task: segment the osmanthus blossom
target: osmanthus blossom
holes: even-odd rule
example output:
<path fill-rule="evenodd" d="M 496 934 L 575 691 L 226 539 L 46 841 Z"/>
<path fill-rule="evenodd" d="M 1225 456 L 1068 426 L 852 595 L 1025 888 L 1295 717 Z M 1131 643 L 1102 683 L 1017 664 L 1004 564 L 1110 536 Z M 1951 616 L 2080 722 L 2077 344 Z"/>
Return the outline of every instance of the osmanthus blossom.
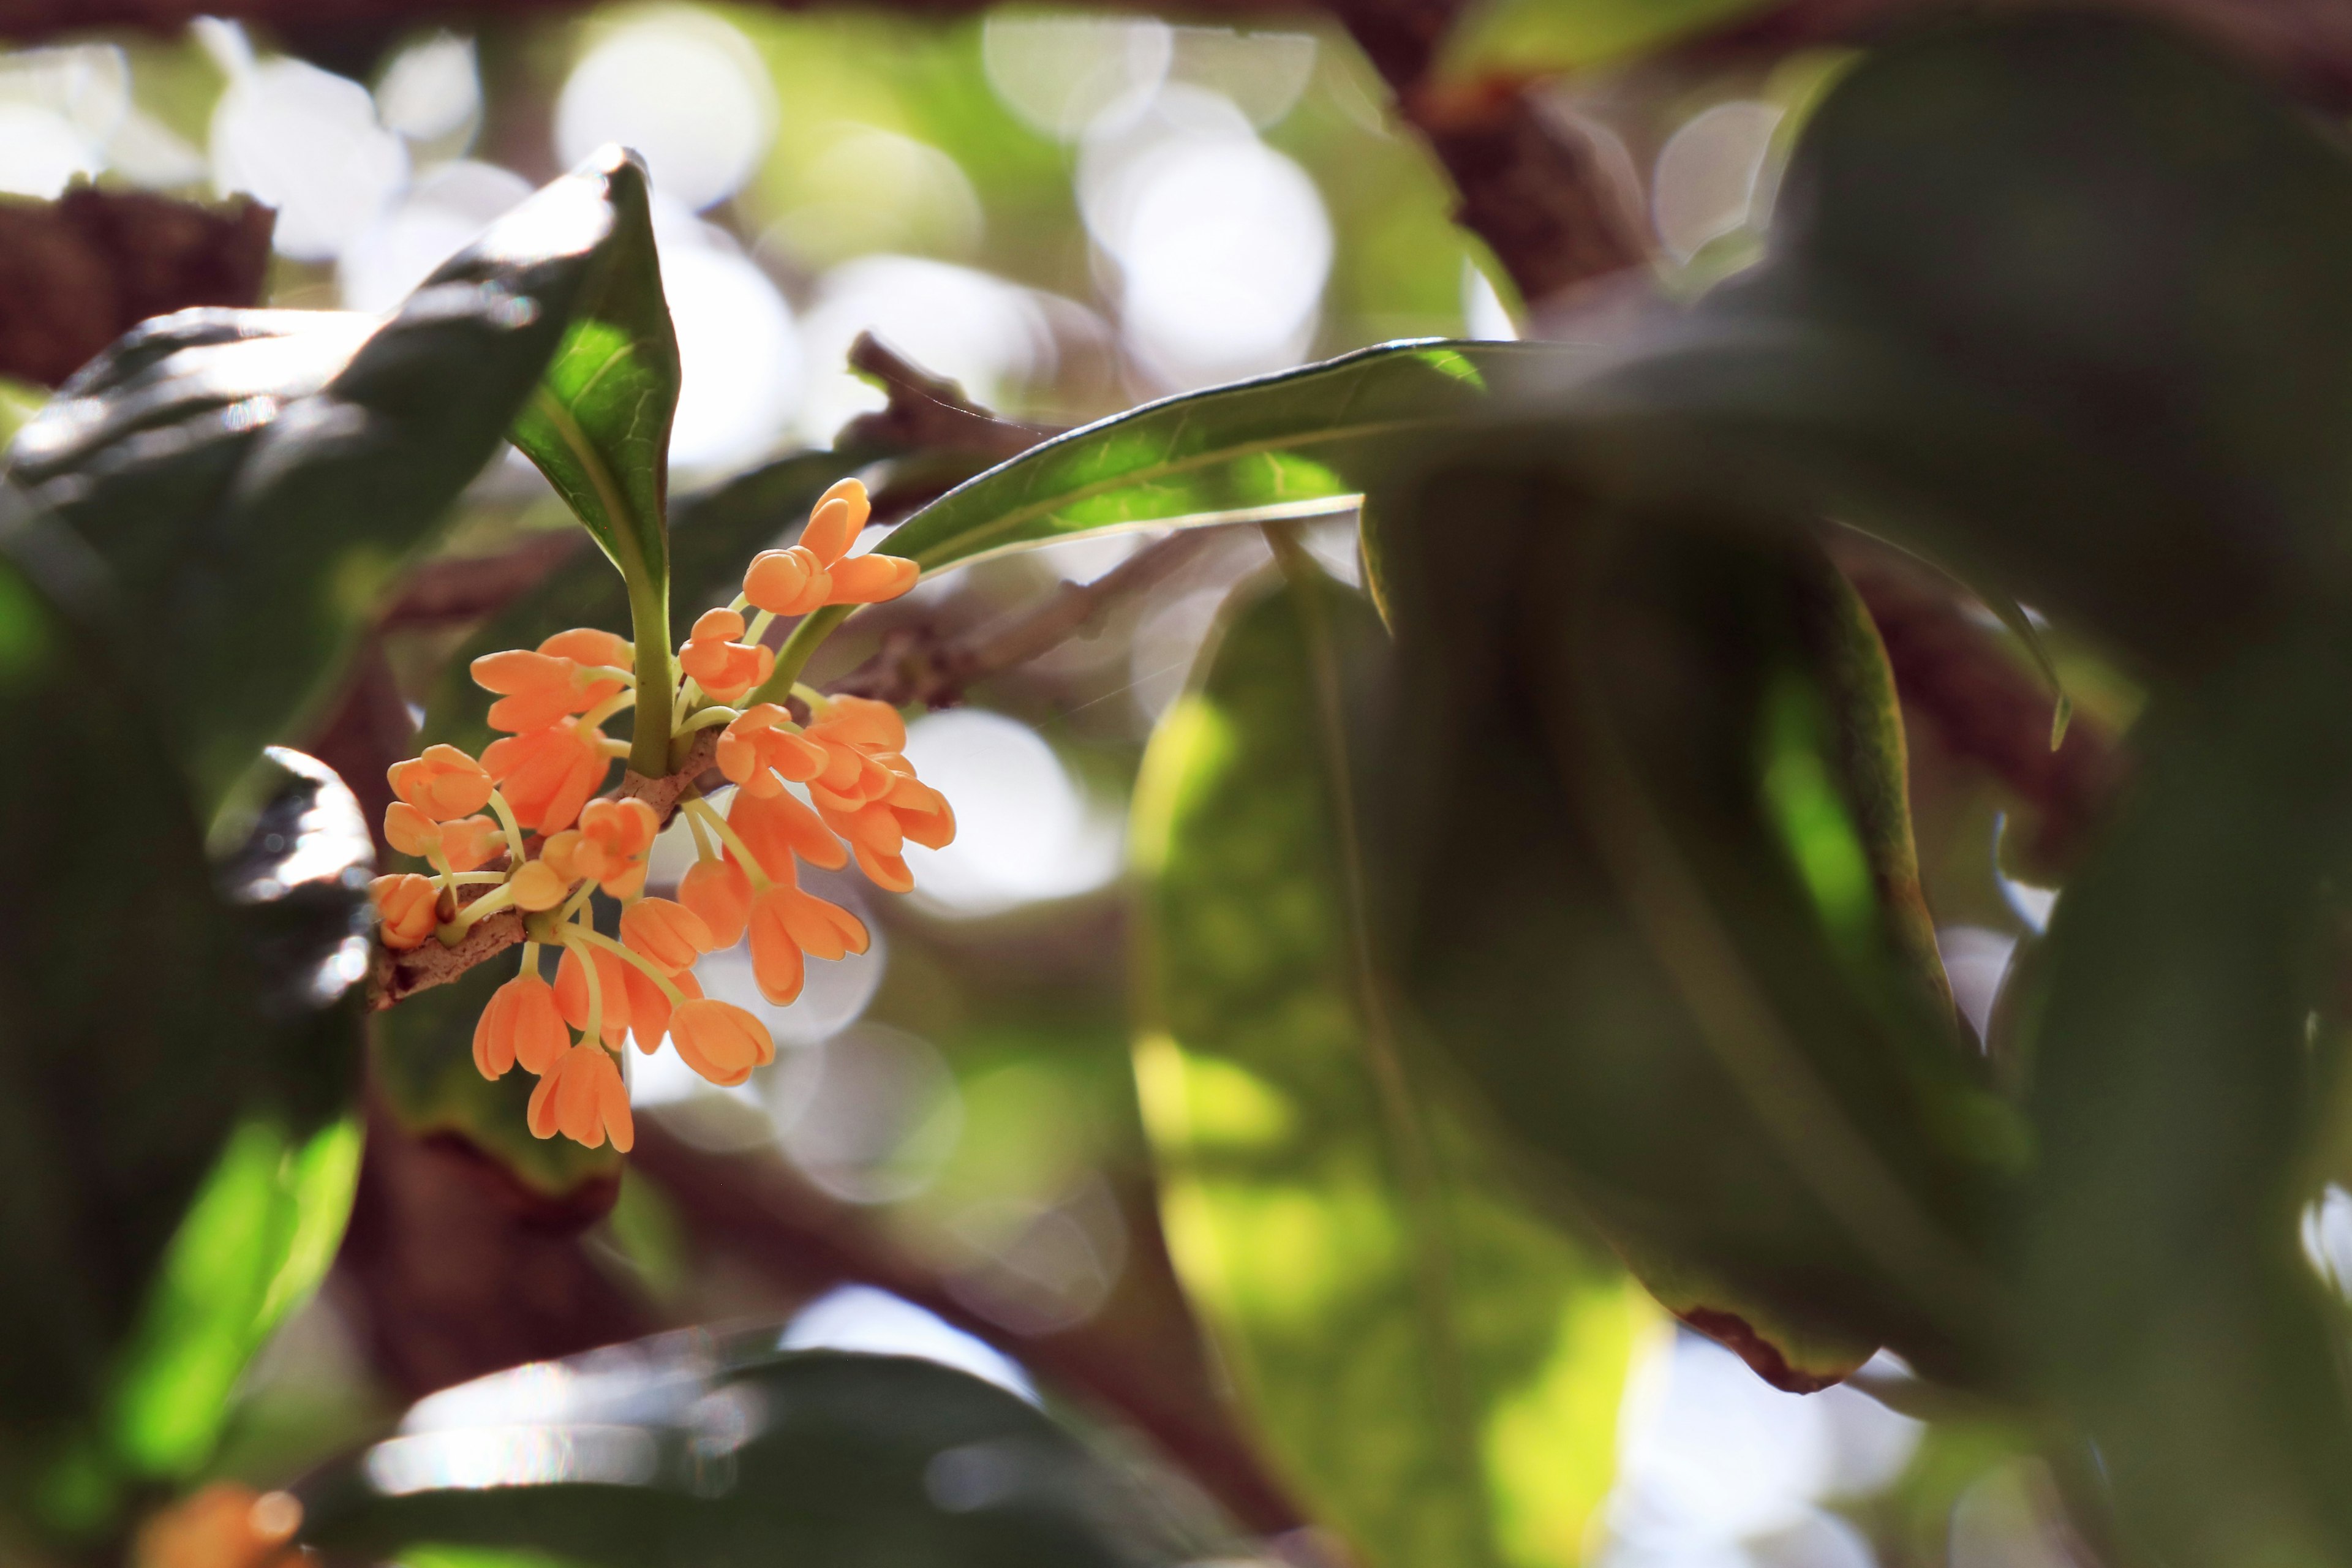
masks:
<path fill-rule="evenodd" d="M 897 597 L 917 581 L 916 563 L 879 554 L 846 555 L 870 510 L 864 487 L 851 479 L 822 496 L 798 544 L 755 558 L 738 600 L 700 616 L 679 651 L 670 709 L 674 739 L 719 725 L 718 764 L 735 790 L 724 811 L 689 788 L 681 802 L 698 851 L 672 900 L 645 894 L 647 864 L 660 818 L 643 800 L 598 798 L 627 743 L 604 735 L 603 724 L 637 703 L 633 645 L 611 632 L 582 627 L 473 662 L 476 682 L 497 696 L 488 722 L 506 732 L 478 758 L 442 744 L 392 768 L 386 840 L 431 868 L 374 880 L 380 941 L 394 951 L 458 942 L 483 917 L 511 907 L 526 917 L 520 971 L 496 992 L 475 1027 L 474 1065 L 490 1079 L 519 1067 L 539 1079 L 527 1115 L 533 1134 L 629 1150 L 635 1131 L 617 1055 L 630 1037 L 647 1054 L 669 1042 L 688 1067 L 716 1085 L 735 1085 L 775 1057 L 770 1031 L 750 1010 L 704 995 L 692 970 L 700 956 L 750 940 L 754 973 L 767 1000 L 784 1005 L 800 994 L 808 962 L 866 952 L 869 934 L 856 915 L 799 887 L 799 863 L 834 870 L 854 860 L 880 888 L 908 890 L 904 843 L 944 846 L 955 833 L 952 811 L 904 759 L 905 725 L 887 704 L 793 687 L 792 700 L 732 708 L 772 675 L 776 658 L 763 637 L 778 617 Z M 596 926 L 592 900 L 599 890 L 622 906 L 615 937 Z M 541 950 L 559 949 L 552 984 L 542 974 Z"/>

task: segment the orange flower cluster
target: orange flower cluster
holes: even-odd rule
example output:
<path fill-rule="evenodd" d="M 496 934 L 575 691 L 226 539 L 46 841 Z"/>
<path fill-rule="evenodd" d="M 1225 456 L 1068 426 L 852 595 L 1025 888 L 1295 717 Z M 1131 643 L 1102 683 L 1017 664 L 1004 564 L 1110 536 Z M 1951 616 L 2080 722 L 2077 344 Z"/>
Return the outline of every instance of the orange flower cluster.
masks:
<path fill-rule="evenodd" d="M 749 940 L 755 978 L 770 1004 L 788 1005 L 803 989 L 806 961 L 866 952 L 869 934 L 856 915 L 798 887 L 798 864 L 839 869 L 852 859 L 882 889 L 911 889 L 903 845 L 945 846 L 955 833 L 952 810 L 904 758 L 905 725 L 887 704 L 793 689 L 811 716 L 805 727 L 778 700 L 731 708 L 770 682 L 777 657 L 763 637 L 777 616 L 896 597 L 915 584 L 916 563 L 884 555 L 846 555 L 869 512 L 864 487 L 847 479 L 820 498 L 798 544 L 755 558 L 737 602 L 699 616 L 677 656 L 677 681 L 656 700 L 637 692 L 634 646 L 611 633 L 580 628 L 473 662 L 474 679 L 496 697 L 488 721 L 507 733 L 475 758 L 444 744 L 393 767 L 384 835 L 397 851 L 428 862 L 433 874 L 390 874 L 374 881 L 380 940 L 394 951 L 457 941 L 483 916 L 510 907 L 526 915 L 521 972 L 498 989 L 475 1027 L 474 1062 L 488 1079 L 520 1067 L 538 1078 L 527 1115 L 533 1134 L 629 1150 L 635 1138 L 626 1087 L 616 1055 L 632 1037 L 647 1054 L 667 1040 L 694 1071 L 721 1086 L 740 1083 L 775 1056 L 771 1034 L 754 1013 L 703 994 L 691 971 L 701 955 Z M 599 798 L 614 759 L 629 748 L 604 735 L 603 723 L 633 703 L 639 716 L 667 713 L 674 742 L 719 724 L 718 763 L 736 790 L 724 813 L 689 788 L 682 802 L 699 853 L 672 900 L 645 895 L 648 861 L 661 821 L 643 800 Z M 599 890 L 620 904 L 617 938 L 595 927 L 592 897 Z M 540 950 L 560 949 L 553 984 L 541 975 Z"/>

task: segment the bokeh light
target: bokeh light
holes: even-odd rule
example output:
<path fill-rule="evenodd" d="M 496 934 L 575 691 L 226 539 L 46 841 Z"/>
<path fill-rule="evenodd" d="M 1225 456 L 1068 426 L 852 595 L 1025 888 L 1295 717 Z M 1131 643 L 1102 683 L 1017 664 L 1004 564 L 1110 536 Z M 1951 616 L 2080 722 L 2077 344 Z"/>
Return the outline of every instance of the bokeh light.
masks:
<path fill-rule="evenodd" d="M 927 258 L 876 254 L 832 269 L 820 281 L 801 337 L 810 374 L 799 429 L 810 441 L 827 443 L 847 418 L 885 405 L 884 395 L 845 369 L 848 350 L 859 333 L 871 331 L 887 344 L 936 374 L 953 379 L 982 404 L 1003 407 L 1011 390 L 1052 374 L 1056 352 L 1045 312 L 1032 292 L 977 269 Z"/>
<path fill-rule="evenodd" d="M 386 67 L 374 92 L 380 119 L 385 127 L 415 142 L 436 142 L 463 135 L 478 122 L 483 104 L 474 41 L 443 31 L 400 50 Z"/>
<path fill-rule="evenodd" d="M 1743 100 L 1714 105 L 1679 127 L 1659 152 L 1653 176 L 1652 211 L 1658 238 L 1677 259 L 1687 259 L 1710 241 L 1735 231 L 1749 221 L 1773 132 L 1782 112 L 1777 106 L 1758 100 Z"/>
<path fill-rule="evenodd" d="M 1313 180 L 1293 160 L 1260 142 L 1248 119 L 1228 99 L 1202 89 L 1177 83 L 1160 89 L 1139 113 L 1106 116 L 1088 135 L 1079 167 L 1079 198 L 1090 235 L 1114 267 L 1124 338 L 1131 356 L 1153 385 L 1177 391 L 1300 363 L 1312 343 L 1333 252 L 1329 218 Z"/>
<path fill-rule="evenodd" d="M 345 248 L 337 268 L 338 284 L 344 303 L 352 309 L 379 313 L 393 310 L 444 260 L 475 238 L 488 224 L 529 197 L 531 186 L 520 176 L 492 164 L 458 160 L 440 165 L 419 178 L 388 211 Z"/>
<path fill-rule="evenodd" d="M 766 1094 L 782 1150 L 812 1182 L 834 1196 L 859 1205 L 902 1201 L 928 1189 L 952 1152 L 962 1128 L 962 1101 L 955 1077 L 934 1046 L 908 1031 L 876 1024 L 860 1024 L 782 1058 L 766 1079 Z"/>
<path fill-rule="evenodd" d="M 1070 896 L 1103 886 L 1119 865 L 1121 830 L 1117 817 L 1087 799 L 1059 758 L 1036 731 L 1006 716 L 970 708 L 930 714 L 910 725 L 905 752 L 921 777 L 944 792 L 957 810 L 958 837 L 943 850 L 910 846 L 906 853 L 923 902 L 952 914 L 973 915 L 994 912 L 1031 900 Z"/>
<path fill-rule="evenodd" d="M 803 391 L 803 351 L 792 309 L 780 289 L 730 233 L 658 201 L 656 227 L 665 286 L 678 347 L 682 378 L 670 448 L 671 462 L 690 479 L 743 467 L 782 443 Z"/>
<path fill-rule="evenodd" d="M 574 68 L 564 85 L 556 109 L 555 135 L 559 154 L 575 164 L 609 142 L 633 148 L 644 157 L 656 188 L 665 197 L 698 211 L 734 195 L 757 168 L 775 132 L 777 109 L 773 88 L 757 53 L 740 31 L 707 13 L 679 9 L 641 17 L 604 35 Z"/>
<path fill-rule="evenodd" d="M 408 180 L 410 163 L 404 142 L 378 121 L 374 98 L 358 83 L 289 57 L 257 61 L 245 47 L 242 36 L 224 27 L 210 33 L 230 80 L 211 119 L 211 155 L 214 184 L 223 194 L 242 192 L 278 209 L 273 244 L 281 254 L 299 260 L 330 261 L 377 221 Z"/>

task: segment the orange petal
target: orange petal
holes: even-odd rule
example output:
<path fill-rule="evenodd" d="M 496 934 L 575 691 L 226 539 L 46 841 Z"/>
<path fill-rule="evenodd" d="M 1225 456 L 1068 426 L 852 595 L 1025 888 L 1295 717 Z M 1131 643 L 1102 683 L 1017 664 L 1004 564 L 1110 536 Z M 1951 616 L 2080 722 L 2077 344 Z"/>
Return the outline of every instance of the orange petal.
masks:
<path fill-rule="evenodd" d="M 703 952 L 713 950 L 712 935 L 707 922 L 683 904 L 662 899 L 643 899 L 624 910 L 619 927 L 623 942 L 672 973 L 690 968 Z"/>
<path fill-rule="evenodd" d="M 787 1005 L 797 997 L 805 983 L 805 965 L 803 952 L 791 934 L 788 900 L 794 889 L 775 886 L 754 899 L 748 928 L 754 974 L 763 997 L 773 1005 Z"/>
<path fill-rule="evenodd" d="M 818 501 L 796 543 L 810 552 L 820 565 L 829 569 L 843 558 L 859 531 L 864 519 L 857 517 L 845 496 L 829 494 Z"/>
<path fill-rule="evenodd" d="M 919 580 L 920 569 L 913 560 L 871 553 L 842 561 L 831 569 L 832 584 L 828 602 L 838 605 L 879 603 L 900 596 L 911 589 Z"/>
<path fill-rule="evenodd" d="M 688 869 L 678 887 L 678 900 L 702 919 L 710 937 L 709 952 L 733 947 L 742 937 L 749 916 L 752 890 L 746 872 L 730 858 L 725 859 L 703 859 Z"/>
<path fill-rule="evenodd" d="M 901 856 L 877 852 L 861 844 L 855 847 L 855 855 L 860 869 L 879 887 L 892 892 L 911 892 L 915 887 L 911 872 Z"/>
<path fill-rule="evenodd" d="M 383 822 L 385 837 L 395 851 L 411 857 L 423 858 L 440 847 L 442 835 L 438 826 L 421 811 L 405 802 L 396 800 L 386 807 Z"/>
<path fill-rule="evenodd" d="M 634 665 L 634 646 L 626 639 L 609 632 L 590 628 L 574 628 L 552 635 L 539 645 L 539 653 L 572 659 L 581 665 L 629 668 Z"/>

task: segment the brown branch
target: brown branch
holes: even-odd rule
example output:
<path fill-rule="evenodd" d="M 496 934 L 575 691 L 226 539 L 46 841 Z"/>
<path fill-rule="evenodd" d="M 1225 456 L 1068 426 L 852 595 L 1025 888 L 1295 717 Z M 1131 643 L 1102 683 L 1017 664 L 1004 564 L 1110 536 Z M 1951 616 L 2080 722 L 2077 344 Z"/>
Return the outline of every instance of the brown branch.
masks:
<path fill-rule="evenodd" d="M 972 684 L 1039 657 L 1073 637 L 1089 635 L 1114 603 L 1162 583 L 1195 558 L 1209 541 L 1209 530 L 1185 530 L 1153 542 L 1090 584 L 1065 584 L 1034 607 L 1015 617 L 944 641 L 926 626 L 903 627 L 886 635 L 877 654 L 827 688 L 833 692 L 868 698 L 898 706 L 919 703 L 931 710 L 953 705 Z"/>
<path fill-rule="evenodd" d="M 415 992 L 453 982 L 472 968 L 525 940 L 524 917 L 509 909 L 481 919 L 455 944 L 446 945 L 436 940 L 412 950 L 394 952 L 377 945 L 367 1005 L 371 1012 L 385 1009 Z M 653 808 L 659 822 L 666 826 L 690 787 L 719 788 L 725 779 L 713 772 L 718 731 L 707 729 L 699 733 L 679 770 L 655 779 L 628 772 L 606 798 L 643 800 Z M 494 889 L 469 885 L 457 890 L 460 909 Z M 502 868 L 507 862 L 502 857 L 491 868 Z"/>
<path fill-rule="evenodd" d="M 567 528 L 532 534 L 502 553 L 486 556 L 444 557 L 426 562 L 414 571 L 379 618 L 379 629 L 391 630 L 432 627 L 477 620 L 497 613 L 538 585 L 551 573 L 587 546 L 585 532 Z"/>
<path fill-rule="evenodd" d="M 53 387 L 142 320 L 194 306 L 253 306 L 264 287 L 275 213 L 246 198 L 212 207 L 152 195 L 83 187 L 69 190 L 55 202 L 0 202 L 0 374 Z"/>
<path fill-rule="evenodd" d="M 1215 1396 L 1189 1321 L 1178 1327 L 1186 1336 L 1181 1349 L 1161 1338 L 1148 1356 L 1088 1325 L 1042 1334 L 1023 1334 L 975 1311 L 940 1287 L 933 1271 L 903 1254 L 860 1215 L 809 1188 L 771 1151 L 753 1155 L 715 1154 L 697 1149 L 649 1117 L 639 1122 L 632 1164 L 675 1195 L 692 1229 L 708 1241 L 724 1244 L 730 1257 L 795 1289 L 806 1289 L 811 1272 L 866 1283 L 888 1291 L 999 1347 L 1045 1378 L 1099 1402 L 1136 1424 L 1245 1528 L 1268 1535 L 1297 1527 L 1301 1514 L 1236 1429 Z"/>
<path fill-rule="evenodd" d="M 1058 431 L 1009 420 L 971 402 L 957 382 L 928 373 L 895 353 L 869 331 L 859 333 L 847 354 L 847 367 L 881 385 L 890 399 L 885 409 L 856 416 L 835 438 L 837 447 L 870 447 L 919 453 L 970 453 L 993 459 L 1009 458 Z"/>

